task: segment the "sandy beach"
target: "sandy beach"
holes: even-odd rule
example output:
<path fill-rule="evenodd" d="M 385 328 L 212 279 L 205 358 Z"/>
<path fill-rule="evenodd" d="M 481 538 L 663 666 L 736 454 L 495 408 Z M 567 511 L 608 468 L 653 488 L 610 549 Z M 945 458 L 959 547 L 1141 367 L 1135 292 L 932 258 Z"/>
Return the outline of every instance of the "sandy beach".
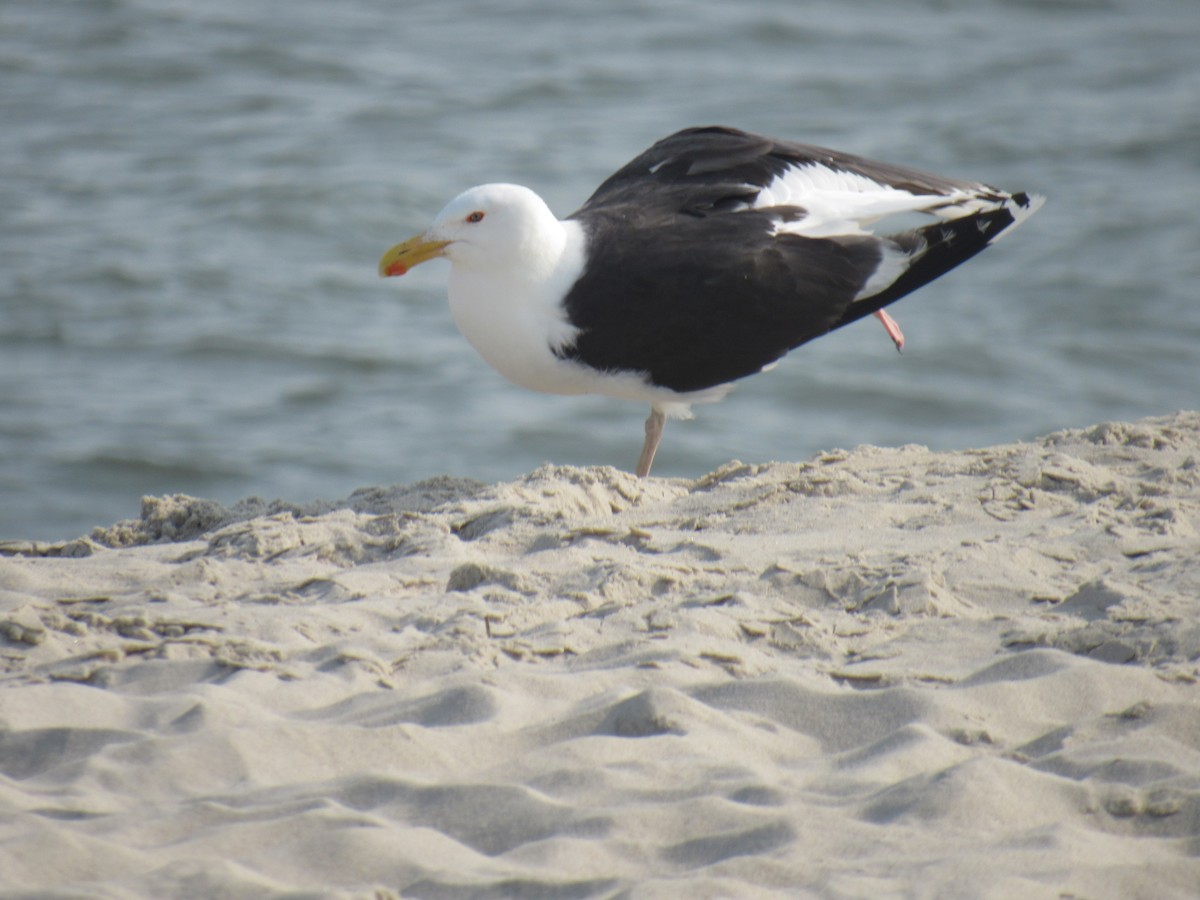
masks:
<path fill-rule="evenodd" d="M 250 499 L 231 507 L 182 495 L 145 498 L 141 516 L 65 543 L 10 542 L 0 546 L 0 889 L 3 897 L 820 898 L 1191 898 L 1200 887 L 1200 412 L 1054 433 L 1036 441 L 957 452 L 866 446 L 791 463 L 731 464 L 697 479 L 638 479 L 617 469 L 544 466 L 511 483 L 489 485 L 455 477 L 358 491 L 343 500 L 304 506 Z"/>

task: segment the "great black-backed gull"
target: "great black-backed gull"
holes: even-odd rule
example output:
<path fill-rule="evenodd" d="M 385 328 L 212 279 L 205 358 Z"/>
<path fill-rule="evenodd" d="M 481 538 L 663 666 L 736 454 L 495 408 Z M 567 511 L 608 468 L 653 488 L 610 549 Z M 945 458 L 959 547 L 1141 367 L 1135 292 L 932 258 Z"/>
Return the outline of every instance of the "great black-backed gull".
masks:
<path fill-rule="evenodd" d="M 449 303 L 457 327 L 489 364 L 519 386 L 555 394 L 597 393 L 650 404 L 637 475 L 648 476 L 667 417 L 690 418 L 690 405 L 721 400 L 737 380 L 770 367 L 793 348 L 867 315 L 879 317 L 899 350 L 904 336 L 883 308 L 970 258 L 1037 210 L 1044 198 L 925 173 L 810 145 L 787 142 L 724 127 L 687 128 L 660 141 L 604 181 L 579 211 L 560 221 L 533 190 L 513 184 L 487 184 L 469 189 L 450 202 L 423 233 L 386 251 L 379 264 L 380 275 L 394 276 L 437 256 L 450 260 Z M 914 212 L 932 217 L 929 223 L 904 222 L 888 233 L 887 219 Z"/>

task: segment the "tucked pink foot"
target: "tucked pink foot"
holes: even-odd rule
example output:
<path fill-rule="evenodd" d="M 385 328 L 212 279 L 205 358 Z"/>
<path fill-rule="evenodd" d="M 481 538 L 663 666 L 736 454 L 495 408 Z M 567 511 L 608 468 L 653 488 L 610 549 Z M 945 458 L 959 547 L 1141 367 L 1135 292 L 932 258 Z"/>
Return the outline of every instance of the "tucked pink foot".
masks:
<path fill-rule="evenodd" d="M 890 317 L 883 309 L 874 312 L 874 316 L 880 321 L 895 345 L 898 352 L 903 350 L 905 340 L 903 334 L 895 320 Z"/>

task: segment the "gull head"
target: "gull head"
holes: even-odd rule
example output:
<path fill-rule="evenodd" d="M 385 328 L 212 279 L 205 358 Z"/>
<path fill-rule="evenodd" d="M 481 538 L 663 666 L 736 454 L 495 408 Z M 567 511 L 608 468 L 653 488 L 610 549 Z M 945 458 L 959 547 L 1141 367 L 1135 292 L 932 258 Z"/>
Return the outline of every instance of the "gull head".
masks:
<path fill-rule="evenodd" d="M 561 225 L 540 197 L 530 189 L 518 185 L 497 183 L 482 185 L 468 189 L 448 203 L 425 231 L 389 249 L 379 261 L 379 275 L 386 277 L 403 275 L 414 266 L 431 259 L 445 257 L 457 268 L 484 270 L 502 270 L 516 267 L 536 268 L 539 258 L 552 257 L 561 249 Z"/>

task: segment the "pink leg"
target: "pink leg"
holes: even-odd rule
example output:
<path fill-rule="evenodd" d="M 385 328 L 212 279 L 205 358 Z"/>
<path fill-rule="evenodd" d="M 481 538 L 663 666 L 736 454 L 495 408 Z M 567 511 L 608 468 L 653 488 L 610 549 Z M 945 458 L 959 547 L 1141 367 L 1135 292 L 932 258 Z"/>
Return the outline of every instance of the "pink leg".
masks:
<path fill-rule="evenodd" d="M 897 323 L 884 310 L 880 309 L 873 314 L 881 322 L 888 334 L 895 344 L 897 351 L 902 351 L 905 341 L 904 336 Z"/>
<path fill-rule="evenodd" d="M 664 430 L 666 417 L 664 413 L 652 407 L 650 414 L 645 422 L 645 442 L 638 463 L 636 473 L 639 478 L 647 477 L 653 462 L 656 451 Z"/>

